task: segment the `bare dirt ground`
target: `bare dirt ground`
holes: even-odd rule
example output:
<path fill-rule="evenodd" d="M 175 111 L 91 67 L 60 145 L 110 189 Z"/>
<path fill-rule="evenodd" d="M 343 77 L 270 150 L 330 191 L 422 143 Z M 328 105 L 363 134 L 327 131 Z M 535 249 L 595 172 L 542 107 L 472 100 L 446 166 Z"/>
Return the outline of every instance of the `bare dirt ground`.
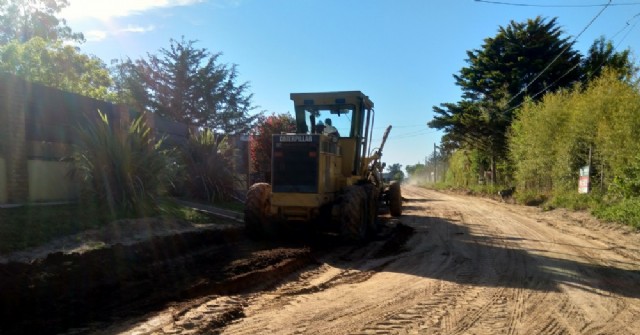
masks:
<path fill-rule="evenodd" d="M 130 291 L 114 288 L 116 293 L 137 292 L 138 298 L 113 302 L 109 299 L 99 300 L 113 305 L 108 318 L 78 327 L 65 327 L 67 334 L 451 334 L 640 334 L 640 235 L 626 228 L 600 223 L 586 214 L 562 211 L 542 212 L 538 209 L 503 203 L 495 200 L 447 194 L 411 187 L 403 187 L 404 213 L 398 221 L 382 216 L 386 228 L 375 240 L 365 245 L 349 246 L 328 238 L 309 243 L 277 245 L 256 244 L 233 234 L 209 239 L 218 251 L 203 251 L 182 261 L 171 261 L 180 271 L 161 267 L 155 272 L 145 267 L 152 279 L 134 280 Z M 182 285 L 161 276 L 164 268 L 168 274 L 187 273 Z M 169 296 L 160 300 L 158 292 Z"/>
<path fill-rule="evenodd" d="M 582 215 L 573 216 L 565 212 L 542 213 L 537 209 L 505 204 L 492 200 L 444 194 L 405 186 L 402 193 L 406 199 L 402 222 L 416 230 L 401 253 L 379 258 L 368 256 L 369 247 L 354 250 L 344 249 L 326 255 L 319 260 L 322 265 L 299 273 L 289 281 L 267 292 L 239 297 L 245 306 L 244 316 L 220 330 L 224 334 L 496 334 L 640 334 L 640 240 L 638 235 L 622 228 L 612 228 Z"/>

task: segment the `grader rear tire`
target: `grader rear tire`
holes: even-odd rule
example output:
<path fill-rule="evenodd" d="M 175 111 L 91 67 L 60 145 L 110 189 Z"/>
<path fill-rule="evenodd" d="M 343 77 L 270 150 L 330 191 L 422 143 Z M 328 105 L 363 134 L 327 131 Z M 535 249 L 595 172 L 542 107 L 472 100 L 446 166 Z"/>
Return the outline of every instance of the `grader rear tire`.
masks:
<path fill-rule="evenodd" d="M 342 237 L 349 242 L 359 242 L 365 240 L 367 236 L 368 216 L 368 204 L 366 200 L 366 193 L 363 187 L 353 185 L 346 188 L 342 199 L 340 211 L 340 229 Z"/>
<path fill-rule="evenodd" d="M 271 185 L 264 183 L 256 183 L 249 188 L 245 205 L 244 214 L 245 228 L 250 235 L 254 237 L 259 237 L 270 231 L 270 220 L 269 216 L 270 206 Z"/>
<path fill-rule="evenodd" d="M 389 202 L 390 214 L 395 217 L 402 216 L 402 198 L 400 186 L 400 182 L 392 181 L 389 187 Z"/>

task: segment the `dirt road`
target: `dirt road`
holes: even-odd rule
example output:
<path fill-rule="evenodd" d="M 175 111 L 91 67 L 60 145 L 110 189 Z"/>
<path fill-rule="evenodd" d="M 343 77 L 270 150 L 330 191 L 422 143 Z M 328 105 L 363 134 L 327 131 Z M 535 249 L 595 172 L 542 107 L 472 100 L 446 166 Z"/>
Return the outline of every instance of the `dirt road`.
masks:
<path fill-rule="evenodd" d="M 414 234 L 395 234 L 391 241 L 382 239 L 363 246 L 343 246 L 328 252 L 316 253 L 317 261 L 295 272 L 279 284 L 244 294 L 209 296 L 182 306 L 179 311 L 174 307 L 125 325 L 117 325 L 98 333 L 170 334 L 220 333 L 225 334 L 640 334 L 640 235 L 621 228 L 598 223 L 588 218 L 562 212 L 543 213 L 537 209 L 502 203 L 494 200 L 451 195 L 405 186 L 404 216 L 399 220 Z"/>

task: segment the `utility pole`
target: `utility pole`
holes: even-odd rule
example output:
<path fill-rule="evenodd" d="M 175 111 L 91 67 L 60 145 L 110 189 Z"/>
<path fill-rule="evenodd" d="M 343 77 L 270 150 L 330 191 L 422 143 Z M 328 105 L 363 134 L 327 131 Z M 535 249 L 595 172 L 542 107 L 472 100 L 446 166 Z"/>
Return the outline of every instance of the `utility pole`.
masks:
<path fill-rule="evenodd" d="M 434 141 L 434 149 L 433 153 L 434 157 L 433 161 L 434 167 L 434 185 L 437 181 L 437 163 L 436 148 L 436 144 Z"/>
<path fill-rule="evenodd" d="M 592 144 L 590 144 L 589 149 L 588 161 L 589 181 L 588 191 L 591 191 L 593 187 L 592 186 L 591 175 L 592 167 Z M 600 171 L 600 190 L 603 191 L 604 189 L 604 170 L 605 166 L 604 163 L 604 159 L 602 159 Z"/>

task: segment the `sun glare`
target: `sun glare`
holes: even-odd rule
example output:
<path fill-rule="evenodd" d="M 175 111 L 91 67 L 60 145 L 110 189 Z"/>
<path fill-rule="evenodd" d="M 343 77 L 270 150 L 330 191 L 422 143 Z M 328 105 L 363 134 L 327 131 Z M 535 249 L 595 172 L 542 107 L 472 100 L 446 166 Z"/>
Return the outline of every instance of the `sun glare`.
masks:
<path fill-rule="evenodd" d="M 102 20 L 108 20 L 115 17 L 121 17 L 139 14 L 145 11 L 158 8 L 163 8 L 180 6 L 184 6 L 200 2 L 203 0 L 135 0 L 137 1 L 125 0 L 97 1 L 93 0 L 71 0 L 69 6 L 62 11 L 62 16 L 69 19 L 96 18 Z"/>

